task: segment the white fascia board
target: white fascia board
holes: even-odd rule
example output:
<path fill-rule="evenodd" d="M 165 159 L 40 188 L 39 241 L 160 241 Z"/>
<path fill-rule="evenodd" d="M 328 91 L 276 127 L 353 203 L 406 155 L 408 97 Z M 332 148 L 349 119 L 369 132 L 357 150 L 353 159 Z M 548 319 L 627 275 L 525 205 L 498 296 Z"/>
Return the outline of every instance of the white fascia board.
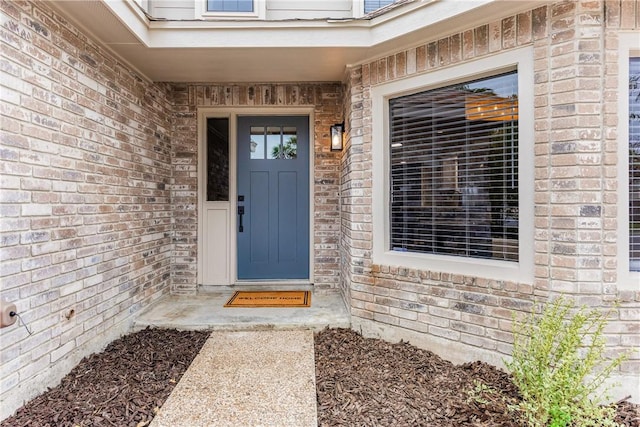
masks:
<path fill-rule="evenodd" d="M 341 28 L 301 28 L 291 27 L 286 29 L 280 28 L 264 28 L 251 30 L 230 28 L 220 29 L 208 29 L 195 32 L 191 30 L 175 31 L 155 31 L 149 34 L 149 47 L 166 48 L 212 48 L 276 48 L 299 47 L 355 47 L 368 48 L 370 44 L 370 33 L 368 28 L 345 29 Z"/>
<path fill-rule="evenodd" d="M 357 19 L 333 20 L 291 20 L 285 21 L 239 20 L 150 21 L 137 7 L 126 0 L 103 1 L 123 23 L 145 46 L 153 48 L 238 48 L 255 47 L 262 48 L 281 47 L 340 47 L 371 48 L 391 41 L 401 36 L 433 26 L 461 15 L 474 16 L 474 10 L 478 18 L 486 21 L 487 16 L 492 16 L 492 20 L 499 19 L 495 12 L 512 13 L 514 9 L 525 10 L 536 4 L 548 3 L 543 1 L 457 0 L 420 0 L 392 10 L 371 20 Z M 487 7 L 493 12 L 488 14 Z"/>
<path fill-rule="evenodd" d="M 425 28 L 489 4 L 495 2 L 495 0 L 476 0 L 472 1 L 440 0 L 440 1 L 420 3 L 411 9 L 411 13 L 404 13 L 400 15 L 392 16 L 383 15 L 373 20 L 371 25 L 370 42 L 372 46 L 387 42 L 395 38 L 420 29 Z"/>
<path fill-rule="evenodd" d="M 551 2 L 543 0 L 472 0 L 465 1 L 455 0 L 438 0 L 433 2 L 418 3 L 417 7 L 410 8 L 404 13 L 393 16 L 393 12 L 380 16 L 372 21 L 370 36 L 370 42 L 372 47 L 386 43 L 394 39 L 422 29 L 429 29 L 435 36 L 442 38 L 475 26 L 497 21 L 520 12 L 527 11 Z"/>
<path fill-rule="evenodd" d="M 103 3 L 129 30 L 139 41 L 145 45 L 147 45 L 148 41 L 149 27 L 150 21 L 136 5 L 126 0 L 112 0 L 108 1 L 103 1 Z"/>

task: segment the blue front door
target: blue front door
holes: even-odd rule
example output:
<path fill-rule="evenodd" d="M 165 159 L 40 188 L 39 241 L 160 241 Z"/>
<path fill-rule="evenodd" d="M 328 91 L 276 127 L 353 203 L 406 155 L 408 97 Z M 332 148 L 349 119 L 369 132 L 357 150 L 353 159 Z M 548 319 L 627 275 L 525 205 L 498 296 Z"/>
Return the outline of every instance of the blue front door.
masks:
<path fill-rule="evenodd" d="M 238 120 L 238 166 L 237 170 L 238 188 L 237 215 L 237 275 L 239 280 L 264 280 L 309 279 L 309 118 L 305 116 L 240 116 Z"/>

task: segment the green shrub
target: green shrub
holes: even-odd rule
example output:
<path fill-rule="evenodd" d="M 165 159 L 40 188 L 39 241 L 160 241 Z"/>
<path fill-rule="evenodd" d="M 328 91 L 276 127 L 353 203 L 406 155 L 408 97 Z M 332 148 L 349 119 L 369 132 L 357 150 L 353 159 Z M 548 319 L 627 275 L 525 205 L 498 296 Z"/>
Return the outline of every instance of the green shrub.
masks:
<path fill-rule="evenodd" d="M 574 310 L 574 304 L 564 298 L 559 298 L 545 305 L 540 315 L 533 312 L 520 321 L 514 318 L 514 344 L 512 361 L 504 361 L 523 399 L 516 407 L 522 415 L 526 424 L 531 427 L 600 426 L 615 426 L 613 406 L 600 406 L 609 388 L 602 385 L 611 373 L 628 356 L 624 353 L 612 360 L 604 360 L 605 342 L 603 332 L 608 314 L 582 307 Z"/>
<path fill-rule="evenodd" d="M 474 402 L 485 405 L 486 405 L 490 402 L 484 397 L 486 396 L 494 395 L 498 393 L 491 387 L 479 380 L 475 379 L 473 381 L 474 388 L 466 390 L 467 398 L 467 403 Z"/>

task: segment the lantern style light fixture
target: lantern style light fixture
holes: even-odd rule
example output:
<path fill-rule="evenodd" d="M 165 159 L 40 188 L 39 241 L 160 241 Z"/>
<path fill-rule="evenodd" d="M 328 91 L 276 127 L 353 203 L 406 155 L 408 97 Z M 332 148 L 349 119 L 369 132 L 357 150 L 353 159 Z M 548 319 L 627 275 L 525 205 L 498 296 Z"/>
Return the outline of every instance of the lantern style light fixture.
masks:
<path fill-rule="evenodd" d="M 330 128 L 331 142 L 330 151 L 342 151 L 343 147 L 344 133 L 344 123 L 339 124 L 335 124 Z"/>

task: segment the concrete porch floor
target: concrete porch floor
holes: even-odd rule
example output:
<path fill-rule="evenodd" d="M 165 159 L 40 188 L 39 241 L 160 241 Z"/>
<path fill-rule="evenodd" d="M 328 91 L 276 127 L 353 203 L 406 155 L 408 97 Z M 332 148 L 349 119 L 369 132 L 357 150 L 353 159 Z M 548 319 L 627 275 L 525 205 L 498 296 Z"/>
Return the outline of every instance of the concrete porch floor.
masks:
<path fill-rule="evenodd" d="M 186 330 L 228 330 L 233 331 L 275 329 L 304 329 L 319 330 L 329 327 L 350 327 L 350 318 L 341 295 L 337 292 L 322 291 L 316 292 L 312 286 L 274 286 L 270 285 L 250 286 L 235 285 L 226 287 L 200 287 L 197 294 L 192 296 L 166 295 L 146 309 L 136 320 L 133 327 L 137 331 L 147 327 L 170 328 Z M 225 308 L 224 305 L 236 290 L 275 290 L 312 290 L 311 307 L 305 308 Z"/>

